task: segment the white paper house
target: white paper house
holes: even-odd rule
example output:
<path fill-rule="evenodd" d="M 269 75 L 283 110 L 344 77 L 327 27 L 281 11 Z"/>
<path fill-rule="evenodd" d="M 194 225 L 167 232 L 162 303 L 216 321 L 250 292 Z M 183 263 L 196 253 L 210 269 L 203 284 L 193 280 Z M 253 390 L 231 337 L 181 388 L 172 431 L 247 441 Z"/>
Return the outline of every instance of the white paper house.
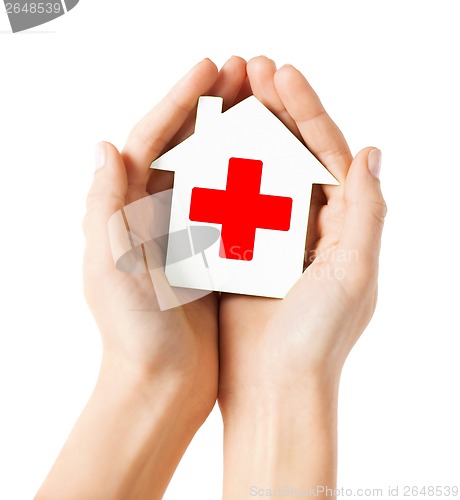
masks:
<path fill-rule="evenodd" d="M 195 242 L 191 241 L 193 256 L 178 262 L 177 255 L 183 253 L 183 248 L 174 248 L 175 242 L 171 237 L 168 247 L 166 261 L 166 276 L 172 286 L 283 298 L 302 273 L 312 184 L 339 184 L 336 180 L 296 137 L 255 97 L 251 96 L 222 114 L 222 97 L 203 97 L 199 99 L 194 134 L 153 162 L 152 168 L 175 172 L 169 234 L 195 226 L 210 226 L 221 230 L 221 238 L 202 253 L 200 248 L 193 251 Z"/>

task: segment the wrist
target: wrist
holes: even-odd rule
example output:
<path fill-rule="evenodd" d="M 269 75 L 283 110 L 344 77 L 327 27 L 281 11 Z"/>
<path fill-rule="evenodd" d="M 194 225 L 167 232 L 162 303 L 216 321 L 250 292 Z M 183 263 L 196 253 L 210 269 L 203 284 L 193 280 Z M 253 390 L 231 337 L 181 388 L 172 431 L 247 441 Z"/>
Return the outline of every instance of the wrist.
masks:
<path fill-rule="evenodd" d="M 337 408 L 338 394 L 338 380 L 329 381 L 322 378 L 318 380 L 310 379 L 309 384 L 290 388 L 282 387 L 269 387 L 248 389 L 223 402 L 219 400 L 224 422 L 224 452 L 226 477 L 224 477 L 224 498 L 250 498 L 249 492 L 257 486 L 261 489 L 287 487 L 300 490 L 323 485 L 334 488 L 336 479 Z M 243 470 L 240 465 L 242 456 L 247 457 Z"/>
<path fill-rule="evenodd" d="M 224 418 L 235 418 L 248 412 L 255 414 L 260 418 L 271 417 L 275 415 L 282 415 L 283 411 L 289 415 L 295 415 L 294 411 L 307 407 L 309 402 L 317 401 L 321 403 L 324 408 L 336 405 L 338 396 L 338 390 L 340 379 L 340 373 L 323 370 L 319 370 L 306 373 L 294 380 L 292 375 L 281 377 L 277 380 L 275 374 L 269 375 L 261 381 L 260 377 L 256 382 L 253 378 L 250 383 L 231 383 L 227 384 L 222 380 L 219 389 L 219 404 Z"/>
<path fill-rule="evenodd" d="M 215 403 L 216 399 L 216 390 L 207 390 L 208 398 L 200 397 L 200 383 L 192 376 L 187 377 L 173 370 L 148 371 L 136 366 L 118 356 L 105 352 L 103 358 L 93 397 L 111 400 L 114 404 L 121 405 L 129 411 L 137 407 L 141 414 L 145 411 L 147 419 L 155 420 L 157 413 L 161 413 L 169 419 L 168 415 L 181 416 L 178 425 L 197 430 L 205 420 Z"/>

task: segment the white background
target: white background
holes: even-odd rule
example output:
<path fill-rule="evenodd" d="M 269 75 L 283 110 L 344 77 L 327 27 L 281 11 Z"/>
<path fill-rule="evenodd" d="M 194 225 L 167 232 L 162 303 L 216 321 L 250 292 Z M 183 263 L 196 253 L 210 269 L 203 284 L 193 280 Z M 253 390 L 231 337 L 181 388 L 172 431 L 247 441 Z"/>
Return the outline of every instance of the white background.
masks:
<path fill-rule="evenodd" d="M 262 53 L 274 58 L 279 65 L 290 61 L 304 72 L 347 137 L 354 153 L 371 144 L 383 149 L 382 185 L 389 208 L 382 250 L 379 306 L 372 322 L 348 359 L 341 384 L 339 434 L 339 485 L 347 487 L 386 487 L 390 485 L 451 485 L 460 483 L 459 334 L 459 153 L 460 75 L 457 64 L 460 39 L 456 1 L 272 1 L 194 2 L 83 0 L 73 11 L 59 19 L 24 34 L 8 34 L 9 26 L 2 6 L 0 17 L 0 218 L 1 222 L 0 409 L 0 499 L 32 499 L 94 386 L 101 350 L 97 329 L 83 299 L 81 269 L 83 242 L 81 227 L 86 192 L 92 178 L 94 144 L 106 139 L 121 147 L 130 128 L 190 66 L 207 55 L 220 66 L 233 53 L 248 58 Z M 218 411 L 214 411 L 188 450 L 165 498 L 218 499 L 221 491 L 222 428 Z"/>

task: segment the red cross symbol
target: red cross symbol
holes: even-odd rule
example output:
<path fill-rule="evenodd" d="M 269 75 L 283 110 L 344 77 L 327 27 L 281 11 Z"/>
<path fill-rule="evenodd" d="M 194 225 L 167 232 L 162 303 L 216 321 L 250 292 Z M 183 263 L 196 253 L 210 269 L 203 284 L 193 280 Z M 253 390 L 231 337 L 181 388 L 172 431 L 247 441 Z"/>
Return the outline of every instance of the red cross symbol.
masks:
<path fill-rule="evenodd" d="M 220 257 L 230 259 L 250 261 L 253 257 L 256 228 L 285 231 L 289 231 L 292 208 L 292 198 L 260 194 L 260 190 L 263 162 L 258 160 L 231 158 L 229 161 L 226 190 L 209 189 L 196 187 L 192 189 L 190 212 L 189 217 L 191 221 L 222 224 L 220 253 Z"/>

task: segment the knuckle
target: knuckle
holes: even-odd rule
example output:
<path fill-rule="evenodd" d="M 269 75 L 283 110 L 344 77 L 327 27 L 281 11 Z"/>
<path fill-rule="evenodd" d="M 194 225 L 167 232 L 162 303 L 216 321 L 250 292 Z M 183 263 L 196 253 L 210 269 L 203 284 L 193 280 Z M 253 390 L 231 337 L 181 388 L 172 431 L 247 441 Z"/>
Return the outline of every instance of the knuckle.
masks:
<path fill-rule="evenodd" d="M 183 115 L 187 115 L 189 113 L 194 109 L 195 105 L 193 105 L 183 101 L 180 91 L 179 92 L 177 88 L 173 88 L 166 97 L 166 100 Z"/>
<path fill-rule="evenodd" d="M 90 191 L 88 193 L 86 199 L 86 209 L 89 211 L 95 204 L 99 202 L 100 195 L 99 190 L 98 190 L 93 187 L 92 187 Z"/>
<path fill-rule="evenodd" d="M 374 220 L 378 224 L 379 228 L 383 227 L 387 212 L 387 206 L 385 200 L 382 198 L 376 200 L 374 199 L 366 199 L 352 202 L 347 204 L 347 208 L 353 209 L 363 214 L 366 214 Z"/>
<path fill-rule="evenodd" d="M 163 138 L 156 136 L 150 135 L 142 128 L 135 128 L 130 135 L 135 141 L 147 147 L 150 151 L 154 151 L 155 153 L 160 152 L 166 147 L 166 142 Z"/>
<path fill-rule="evenodd" d="M 384 223 L 387 213 L 388 209 L 385 201 L 382 197 L 380 200 L 374 201 L 372 203 L 372 210 L 371 212 L 375 218 L 379 226 L 383 227 Z"/>

